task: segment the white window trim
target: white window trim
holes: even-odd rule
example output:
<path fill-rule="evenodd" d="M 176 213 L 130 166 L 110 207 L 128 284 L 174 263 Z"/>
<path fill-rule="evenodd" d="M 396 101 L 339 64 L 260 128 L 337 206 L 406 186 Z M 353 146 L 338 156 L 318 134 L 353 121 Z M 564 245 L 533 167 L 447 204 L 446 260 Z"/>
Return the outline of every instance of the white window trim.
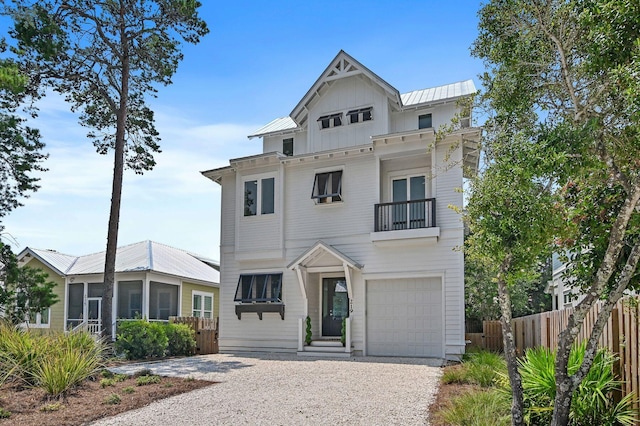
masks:
<path fill-rule="evenodd" d="M 215 298 L 214 293 L 205 292 L 196 290 L 192 290 L 191 302 L 191 315 L 193 316 L 195 310 L 194 303 L 194 296 L 198 295 L 202 297 L 202 303 L 200 311 L 201 316 L 199 317 L 204 318 L 203 314 L 205 311 L 204 306 L 204 297 L 211 297 L 212 301 L 211 308 L 211 318 L 215 318 Z"/>
<path fill-rule="evenodd" d="M 345 119 L 344 112 L 340 111 L 336 112 L 324 114 L 317 119 L 318 126 L 320 130 L 327 130 L 335 128 L 345 126 Z M 325 119 L 329 120 L 329 127 L 322 127 L 322 121 Z M 335 125 L 335 118 L 338 118 L 339 116 L 341 125 Z"/>
<path fill-rule="evenodd" d="M 389 172 L 388 175 L 387 187 L 388 202 L 391 202 L 393 198 L 393 181 L 399 179 L 403 179 L 403 178 L 408 180 L 412 177 L 425 176 L 425 199 L 435 198 L 431 195 L 432 193 L 431 182 L 429 170 L 428 168 L 419 168 L 417 169 L 413 169 L 398 171 Z M 409 189 L 409 185 L 407 188 Z"/>
<path fill-rule="evenodd" d="M 373 112 L 373 106 L 360 106 L 362 107 L 352 108 L 345 112 L 345 116 L 348 122 L 347 125 L 356 125 L 366 123 L 374 120 L 375 118 Z M 371 118 L 368 120 L 363 120 L 363 113 L 370 110 L 371 114 Z M 356 112 L 358 116 L 358 121 L 354 122 L 351 121 L 351 116 L 350 112 Z"/>
<path fill-rule="evenodd" d="M 242 178 L 240 189 L 239 206 L 239 210 L 241 217 L 246 219 L 263 216 L 269 216 L 277 214 L 278 191 L 278 181 L 277 172 L 273 172 L 269 173 L 244 176 Z M 244 194 L 245 182 L 257 181 L 256 208 L 256 215 L 244 215 Z M 274 198 L 273 202 L 274 206 L 274 212 L 263 214 L 262 212 L 262 180 L 274 178 Z"/>
<path fill-rule="evenodd" d="M 322 203 L 317 202 L 317 199 L 311 198 L 311 201 L 317 206 L 335 206 L 344 204 L 345 200 L 344 192 L 345 172 L 345 165 L 338 165 L 338 166 L 318 168 L 313 170 L 312 192 L 315 186 L 316 178 L 318 174 L 342 171 L 341 182 L 340 201 L 329 201 Z"/>
<path fill-rule="evenodd" d="M 42 324 L 41 313 L 37 313 L 36 316 L 36 321 L 35 323 L 25 322 L 24 324 L 29 328 L 50 328 L 51 320 L 51 307 L 47 308 L 46 308 L 48 312 L 48 321 L 46 324 Z"/>

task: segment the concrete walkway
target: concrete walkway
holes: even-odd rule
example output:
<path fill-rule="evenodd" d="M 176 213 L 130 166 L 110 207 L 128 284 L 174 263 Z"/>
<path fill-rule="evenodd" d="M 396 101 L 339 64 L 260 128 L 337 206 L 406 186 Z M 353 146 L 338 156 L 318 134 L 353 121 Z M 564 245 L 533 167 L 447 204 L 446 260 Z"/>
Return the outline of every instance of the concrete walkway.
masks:
<path fill-rule="evenodd" d="M 373 425 L 428 425 L 428 407 L 435 396 L 441 372 L 441 361 L 430 359 L 360 357 L 344 359 L 304 358 L 295 355 L 253 354 L 216 354 L 125 366 L 114 368 L 115 372 L 130 374 L 147 367 L 159 375 L 188 377 L 219 382 L 215 385 L 155 402 L 146 407 L 96 422 L 95 425 L 291 425 L 322 425 L 326 424 Z"/>

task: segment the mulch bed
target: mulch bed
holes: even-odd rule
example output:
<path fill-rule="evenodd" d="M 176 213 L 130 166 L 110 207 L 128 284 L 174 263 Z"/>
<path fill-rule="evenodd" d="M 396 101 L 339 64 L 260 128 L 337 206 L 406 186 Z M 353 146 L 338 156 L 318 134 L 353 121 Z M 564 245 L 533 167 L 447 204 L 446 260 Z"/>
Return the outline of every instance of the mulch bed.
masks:
<path fill-rule="evenodd" d="M 136 386 L 136 378 L 131 377 L 124 381 L 102 388 L 100 384 L 100 376 L 92 380 L 88 380 L 58 400 L 51 400 L 43 390 L 35 388 L 21 388 L 11 384 L 6 384 L 0 388 L 0 407 L 11 412 L 11 417 L 0 420 L 0 426 L 17 425 L 33 426 L 40 425 L 79 425 L 134 409 L 146 406 L 153 401 L 212 385 L 211 381 L 205 381 L 171 377 L 162 377 L 160 382 L 142 386 Z M 104 402 L 113 394 L 117 394 L 121 400 L 119 404 L 108 404 Z M 128 387 L 133 387 L 133 393 L 127 393 L 122 390 Z"/>

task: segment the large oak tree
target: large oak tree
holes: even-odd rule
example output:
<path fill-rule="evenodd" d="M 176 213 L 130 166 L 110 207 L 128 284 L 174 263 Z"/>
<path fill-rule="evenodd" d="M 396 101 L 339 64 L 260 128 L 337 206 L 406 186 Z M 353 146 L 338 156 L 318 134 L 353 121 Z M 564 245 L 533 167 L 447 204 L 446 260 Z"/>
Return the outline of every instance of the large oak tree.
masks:
<path fill-rule="evenodd" d="M 64 95 L 74 111 L 80 111 L 80 124 L 89 129 L 88 135 L 101 155 L 113 150 L 114 160 L 111 206 L 108 225 L 104 278 L 102 314 L 105 335 L 111 336 L 115 322 L 112 311 L 116 253 L 124 169 L 125 165 L 138 174 L 154 168 L 155 163 L 153 155 L 160 152 L 159 135 L 155 127 L 153 112 L 147 104 L 148 98 L 156 95 L 157 85 L 169 85 L 182 57 L 181 48 L 183 42 L 196 44 L 209 30 L 198 14 L 199 2 L 192 0 L 14 0 L 8 11 L 15 20 L 12 34 L 17 41 L 16 48 L 34 81 Z"/>

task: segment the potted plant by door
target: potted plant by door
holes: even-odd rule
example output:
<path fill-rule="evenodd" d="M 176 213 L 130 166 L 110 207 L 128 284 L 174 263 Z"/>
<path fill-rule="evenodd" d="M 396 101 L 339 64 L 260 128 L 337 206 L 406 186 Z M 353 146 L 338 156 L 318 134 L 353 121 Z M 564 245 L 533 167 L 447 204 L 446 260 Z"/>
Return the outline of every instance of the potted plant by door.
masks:
<path fill-rule="evenodd" d="M 307 316 L 306 319 L 306 328 L 305 343 L 307 346 L 311 344 L 312 340 L 312 331 L 311 320 L 309 316 Z"/>

